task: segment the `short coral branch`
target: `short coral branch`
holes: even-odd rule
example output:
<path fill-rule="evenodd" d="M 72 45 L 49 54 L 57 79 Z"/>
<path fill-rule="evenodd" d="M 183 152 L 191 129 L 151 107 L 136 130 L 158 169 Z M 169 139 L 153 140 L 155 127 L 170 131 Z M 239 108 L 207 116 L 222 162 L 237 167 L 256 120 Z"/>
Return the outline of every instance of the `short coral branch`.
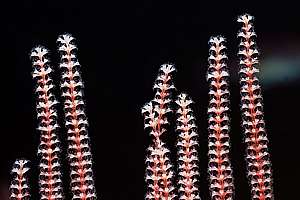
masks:
<path fill-rule="evenodd" d="M 13 166 L 13 168 L 11 172 L 12 176 L 12 179 L 10 187 L 10 200 L 28 200 L 30 199 L 29 186 L 27 178 L 27 173 L 29 169 L 28 165 L 29 161 L 27 160 L 20 159 L 16 160 Z"/>

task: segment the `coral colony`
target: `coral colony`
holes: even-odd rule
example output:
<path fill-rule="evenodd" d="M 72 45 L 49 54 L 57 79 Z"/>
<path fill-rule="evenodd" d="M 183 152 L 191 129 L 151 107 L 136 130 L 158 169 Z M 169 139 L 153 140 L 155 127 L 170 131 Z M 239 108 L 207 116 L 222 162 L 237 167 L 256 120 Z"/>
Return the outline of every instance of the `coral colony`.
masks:
<path fill-rule="evenodd" d="M 82 92 L 83 88 L 80 72 L 80 65 L 77 59 L 76 52 L 77 48 L 74 43 L 74 39 L 70 34 L 65 34 L 58 37 L 58 49 L 61 59 L 60 63 L 61 81 L 61 94 L 63 101 L 65 117 L 65 126 L 67 131 L 68 147 L 68 153 L 71 181 L 70 186 L 73 200 L 88 200 L 96 199 L 96 195 L 92 170 L 92 160 L 87 129 L 88 124 L 84 109 L 84 104 Z M 39 46 L 32 49 L 31 56 L 33 71 L 32 75 L 36 86 L 35 92 L 36 94 L 36 108 L 38 124 L 38 130 L 40 134 L 40 142 L 38 150 L 38 156 L 40 160 L 39 171 L 39 185 L 40 199 L 45 200 L 60 200 L 64 199 L 62 184 L 60 157 L 61 152 L 60 147 L 58 125 L 57 120 L 58 116 L 56 106 L 58 103 L 53 91 L 55 87 L 52 78 L 53 67 L 51 66 L 48 54 L 48 50 L 45 47 Z M 29 170 L 26 166 L 28 161 L 21 160 L 17 160 L 12 171 L 13 179 L 10 189 L 10 198 L 19 200 L 28 199 L 30 198 L 27 180 L 24 175 Z"/>
<path fill-rule="evenodd" d="M 97 199 L 92 168 L 92 158 L 88 131 L 88 125 L 83 94 L 84 87 L 80 71 L 81 67 L 77 58 L 75 40 L 70 34 L 59 35 L 57 42 L 60 58 L 59 71 L 61 75 L 60 85 L 64 116 L 66 134 L 60 133 L 59 129 L 57 106 L 58 102 L 54 93 L 55 81 L 51 78 L 54 70 L 50 62 L 48 50 L 40 45 L 32 49 L 31 56 L 33 71 L 32 75 L 35 85 L 36 109 L 40 142 L 38 149 L 39 167 L 39 195 L 41 200 L 63 200 L 67 191 L 63 191 L 60 155 L 64 144 L 60 143 L 59 138 L 65 136 L 67 140 L 68 157 L 70 173 L 70 188 L 73 200 L 92 200 Z M 198 160 L 199 140 L 193 109 L 193 102 L 187 94 L 180 93 L 175 97 L 176 92 L 173 77 L 176 70 L 173 64 L 162 64 L 154 85 L 154 98 L 147 103 L 142 109 L 145 130 L 149 133 L 151 140 L 146 152 L 146 166 L 145 182 L 146 189 L 145 200 L 200 200 L 201 192 L 199 185 L 199 164 Z M 252 200 L 273 200 L 271 165 L 266 132 L 263 117 L 262 96 L 258 78 L 258 52 L 256 48 L 256 35 L 254 31 L 252 16 L 246 14 L 238 17 L 237 21 L 241 23 L 241 29 L 238 34 L 240 41 L 238 54 L 240 59 L 239 64 L 242 127 L 246 149 L 246 162 L 248 173 L 248 177 Z M 234 200 L 234 182 L 230 154 L 230 123 L 229 76 L 226 51 L 225 40 L 222 36 L 210 37 L 209 49 L 207 80 L 209 84 L 208 125 L 208 173 L 210 196 L 212 200 Z M 22 159 L 16 159 L 11 172 L 10 200 L 31 200 L 30 189 L 28 181 L 29 161 Z M 175 119 L 177 139 L 176 145 L 177 151 L 177 162 L 173 164 L 170 157 L 171 153 L 164 136 L 174 127 L 170 127 L 171 119 Z"/>

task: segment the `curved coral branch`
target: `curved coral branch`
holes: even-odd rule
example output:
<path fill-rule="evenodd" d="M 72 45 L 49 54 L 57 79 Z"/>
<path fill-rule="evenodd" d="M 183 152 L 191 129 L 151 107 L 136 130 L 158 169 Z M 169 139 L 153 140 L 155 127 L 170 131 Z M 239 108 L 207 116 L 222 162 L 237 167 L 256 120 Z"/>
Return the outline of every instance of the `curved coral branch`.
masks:
<path fill-rule="evenodd" d="M 161 182 L 161 175 L 160 177 L 161 172 L 160 159 L 161 161 L 160 154 L 157 153 L 157 146 L 160 142 L 160 140 L 156 131 L 156 127 L 157 125 L 155 113 L 153 110 L 153 106 L 151 101 L 145 105 L 142 109 L 142 113 L 144 116 L 145 123 L 144 124 L 145 129 L 150 127 L 150 135 L 151 135 L 157 140 L 150 144 L 150 146 L 147 150 L 146 165 L 146 175 L 145 180 L 146 178 L 147 191 L 146 198 L 144 199 L 151 200 L 159 200 L 160 198 L 160 187 L 159 183 Z"/>
<path fill-rule="evenodd" d="M 16 160 L 11 171 L 12 179 L 10 187 L 10 200 L 29 200 L 30 198 L 29 187 L 27 177 L 27 173 L 29 169 L 28 165 L 29 161 L 27 160 L 19 159 L 17 160 Z"/>
<path fill-rule="evenodd" d="M 162 142 L 160 136 L 166 131 L 165 126 L 168 125 L 167 114 L 171 112 L 170 105 L 171 100 L 170 97 L 170 92 L 175 88 L 172 82 L 172 74 L 175 70 L 174 65 L 165 64 L 160 67 L 159 74 L 155 82 L 154 87 L 155 95 L 154 100 L 144 106 L 142 110 L 145 120 L 145 128 L 150 128 L 150 134 L 153 138 L 152 143 L 148 149 L 148 154 L 146 162 L 147 167 L 146 170 L 146 174 L 147 192 L 146 199 L 156 199 L 154 200 L 162 199 L 169 200 L 175 198 L 175 192 L 173 187 L 172 182 L 174 176 L 174 172 L 172 170 L 172 166 L 169 160 L 169 151 Z"/>
<path fill-rule="evenodd" d="M 248 167 L 248 177 L 251 188 L 252 199 L 259 200 L 269 200 L 273 199 L 272 182 L 272 177 L 270 157 L 268 149 L 268 141 L 265 129 L 265 123 L 263 117 L 262 94 L 257 74 L 259 71 L 257 67 L 258 63 L 258 51 L 256 45 L 256 36 L 253 25 L 253 17 L 247 14 L 239 16 L 237 21 L 241 23 L 242 27 L 238 35 L 241 40 L 238 54 L 240 57 L 240 69 L 241 101 L 242 106 L 241 107 L 243 123 L 242 124 L 245 136 L 245 142 L 247 146 L 246 154 L 247 154 L 246 160 Z"/>
<path fill-rule="evenodd" d="M 209 117 L 208 121 L 209 125 L 208 132 L 209 130 L 209 161 L 208 168 L 210 183 L 210 192 L 212 200 L 229 200 L 233 199 L 233 189 L 234 189 L 231 165 L 229 157 L 230 144 L 229 127 L 229 101 L 228 78 L 229 76 L 226 64 L 227 58 L 225 52 L 226 48 L 224 44 L 225 40 L 222 36 L 212 37 L 209 41 L 210 48 L 209 51 L 209 64 L 207 78 L 209 85 L 209 98 L 208 113 Z"/>
<path fill-rule="evenodd" d="M 177 143 L 178 155 L 178 159 L 179 179 L 178 183 L 179 187 L 179 199 L 185 200 L 189 200 L 200 199 L 199 193 L 198 182 L 199 171 L 198 166 L 198 153 L 197 149 L 199 145 L 198 144 L 198 139 L 197 128 L 195 123 L 195 119 L 193 115 L 193 110 L 191 109 L 191 105 L 193 102 L 185 93 L 178 95 L 176 102 L 177 106 L 179 107 L 177 111 L 177 125 L 176 129 L 179 134 Z"/>
<path fill-rule="evenodd" d="M 80 65 L 75 53 L 77 48 L 74 42 L 75 38 L 68 34 L 59 36 L 58 40 L 61 57 L 60 67 L 62 71 L 62 81 L 61 86 L 62 92 L 62 96 L 64 100 L 64 107 L 66 123 L 65 125 L 68 133 L 68 151 L 71 168 L 71 188 L 73 195 L 73 199 L 87 200 L 96 199 L 96 193 L 94 183 L 92 168 L 92 158 L 90 148 L 88 132 L 88 123 L 84 108 L 85 104 L 83 100 L 83 84 L 80 73 Z"/>
<path fill-rule="evenodd" d="M 57 112 L 55 106 L 58 102 L 57 102 L 52 90 L 54 89 L 53 81 L 50 76 L 52 71 L 52 69 L 47 58 L 48 50 L 41 46 L 39 46 L 32 49 L 31 58 L 34 71 L 33 71 L 32 75 L 35 80 L 36 87 L 37 105 L 36 105 L 38 124 L 38 129 L 40 132 L 40 142 L 38 150 L 38 154 L 40 157 L 40 172 L 39 177 L 40 191 L 41 199 L 46 200 L 59 200 L 63 199 L 62 185 L 60 167 L 59 156 L 60 150 L 59 145 L 59 141 L 56 133 L 57 133 L 58 124 L 57 123 Z"/>

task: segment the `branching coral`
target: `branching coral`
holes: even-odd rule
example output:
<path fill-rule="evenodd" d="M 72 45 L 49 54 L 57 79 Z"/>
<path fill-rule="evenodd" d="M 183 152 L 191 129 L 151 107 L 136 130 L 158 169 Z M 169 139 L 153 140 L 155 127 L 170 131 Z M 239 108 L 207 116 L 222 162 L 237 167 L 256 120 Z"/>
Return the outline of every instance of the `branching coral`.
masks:
<path fill-rule="evenodd" d="M 69 34 L 60 35 L 57 41 L 59 45 L 59 51 L 61 54 L 61 59 L 60 66 L 62 73 L 62 83 L 61 81 L 62 96 L 64 100 L 65 124 L 68 134 L 68 144 L 69 142 L 68 150 L 71 169 L 71 188 L 73 195 L 73 199 L 88 200 L 96 199 L 96 193 L 94 183 L 92 168 L 92 158 L 89 141 L 88 130 L 88 123 L 85 111 L 85 104 L 83 100 L 83 84 L 80 72 L 80 65 L 77 58 L 76 53 L 77 48 L 74 42 L 75 39 Z"/>
<path fill-rule="evenodd" d="M 210 188 L 211 198 L 214 200 L 229 200 L 233 199 L 233 189 L 234 189 L 231 165 L 229 157 L 230 146 L 229 125 L 229 101 L 228 78 L 229 76 L 226 63 L 227 59 L 225 52 L 226 48 L 224 44 L 225 40 L 222 36 L 212 37 L 209 41 L 210 48 L 209 51 L 209 64 L 207 78 L 209 85 L 209 98 L 208 113 L 209 117 L 208 121 L 209 125 L 208 129 L 209 133 L 209 161 L 208 168 L 210 183 Z"/>
<path fill-rule="evenodd" d="M 199 193 L 198 182 L 199 171 L 198 170 L 198 150 L 197 152 L 198 144 L 198 135 L 196 131 L 197 127 L 196 128 L 195 120 L 191 106 L 193 102 L 186 94 L 182 93 L 178 97 L 176 101 L 177 106 L 179 107 L 177 111 L 177 125 L 176 129 L 179 134 L 177 143 L 178 155 L 178 169 L 179 167 L 178 187 L 179 199 L 186 200 L 193 200 L 200 199 Z"/>
<path fill-rule="evenodd" d="M 248 170 L 248 177 L 251 188 L 252 199 L 257 200 L 269 200 L 273 199 L 271 166 L 268 148 L 268 141 L 265 129 L 265 123 L 263 117 L 263 109 L 262 100 L 263 102 L 259 80 L 257 74 L 259 71 L 257 67 L 258 63 L 258 51 L 256 45 L 256 35 L 254 31 L 253 21 L 253 17 L 247 14 L 244 15 L 239 16 L 237 21 L 241 23 L 242 27 L 238 35 L 241 40 L 240 42 L 238 55 L 240 56 L 240 69 L 239 73 L 240 75 L 241 97 L 241 107 L 243 123 L 242 123 L 244 134 L 245 142 L 247 146 L 246 154 L 246 158 Z"/>
<path fill-rule="evenodd" d="M 175 198 L 175 193 L 173 185 L 174 174 L 171 163 L 169 157 L 169 151 L 165 145 L 161 140 L 160 136 L 167 131 L 165 127 L 168 124 L 167 115 L 171 111 L 170 106 L 171 101 L 170 94 L 171 90 L 175 88 L 172 82 L 172 74 L 175 70 L 174 65 L 165 64 L 160 67 L 159 73 L 154 86 L 155 95 L 154 100 L 144 106 L 142 110 L 145 120 L 145 128 L 150 128 L 150 135 L 154 137 L 148 149 L 146 161 L 146 174 L 147 190 L 146 199 L 152 199 L 157 200 L 159 199 L 170 200 Z"/>
<path fill-rule="evenodd" d="M 29 169 L 28 165 L 29 161 L 27 160 L 19 159 L 15 161 L 12 171 L 11 170 L 12 179 L 10 187 L 10 200 L 28 200 L 30 199 L 29 186 L 27 177 L 27 173 Z"/>
<path fill-rule="evenodd" d="M 31 58 L 33 67 L 33 71 L 32 75 L 35 80 L 36 88 L 37 103 L 36 107 L 38 123 L 38 129 L 40 132 L 40 144 L 38 150 L 38 154 L 40 158 L 40 172 L 39 179 L 41 200 L 59 200 L 63 199 L 61 175 L 59 158 L 60 150 L 59 145 L 59 141 L 57 135 L 57 130 L 58 126 L 57 121 L 57 112 L 55 106 L 58 103 L 52 91 L 54 87 L 51 77 L 52 68 L 49 63 L 48 54 L 48 50 L 41 46 L 32 49 Z"/>
<path fill-rule="evenodd" d="M 197 127 L 191 106 L 193 102 L 186 93 L 179 94 L 175 103 L 171 94 L 176 90 L 173 83 L 173 74 L 176 68 L 171 64 L 165 64 L 160 67 L 153 89 L 155 93 L 154 98 L 142 108 L 145 129 L 149 132 L 151 139 L 146 155 L 146 200 L 200 200 L 199 184 L 198 141 Z M 243 24 L 238 36 L 241 40 L 239 45 L 240 67 L 239 76 L 240 74 L 242 124 L 246 146 L 246 156 L 248 175 L 253 200 L 273 200 L 271 165 L 268 149 L 268 143 L 263 116 L 262 96 L 257 74 L 258 56 L 256 45 L 256 36 L 252 22 L 254 17 L 244 14 L 237 19 Z M 84 87 L 80 71 L 81 67 L 77 58 L 77 49 L 74 38 L 69 34 L 63 34 L 58 37 L 58 49 L 60 53 L 61 90 L 64 112 L 65 127 L 68 143 L 68 159 L 70 167 L 70 185 L 73 200 L 97 200 L 92 168 L 92 158 L 83 91 Z M 228 82 L 229 78 L 225 41 L 222 36 L 210 37 L 209 43 L 210 47 L 209 51 L 207 80 L 209 85 L 208 125 L 208 160 L 209 187 L 212 200 L 232 200 L 234 196 L 233 174 L 230 159 L 230 124 L 229 111 L 230 107 Z M 54 86 L 52 78 L 52 68 L 49 62 L 47 49 L 41 46 L 32 49 L 31 56 L 33 71 L 32 75 L 36 85 L 35 90 L 37 98 L 36 108 L 40 143 L 38 150 L 40 172 L 39 176 L 40 194 L 42 200 L 63 200 L 61 169 L 59 157 L 60 151 L 60 143 L 57 135 L 59 126 L 57 122 L 58 116 L 56 107 L 58 103 L 54 95 Z M 10 188 L 10 200 L 28 200 L 30 197 L 26 174 L 29 169 L 27 160 L 17 160 L 12 171 L 13 177 Z M 174 123 L 169 119 L 176 119 L 177 143 L 177 157 L 178 175 L 175 174 L 171 160 L 171 153 L 164 139 L 169 125 Z M 177 110 L 175 117 L 171 116 L 174 105 Z M 176 187 L 174 187 L 174 179 L 177 178 Z"/>

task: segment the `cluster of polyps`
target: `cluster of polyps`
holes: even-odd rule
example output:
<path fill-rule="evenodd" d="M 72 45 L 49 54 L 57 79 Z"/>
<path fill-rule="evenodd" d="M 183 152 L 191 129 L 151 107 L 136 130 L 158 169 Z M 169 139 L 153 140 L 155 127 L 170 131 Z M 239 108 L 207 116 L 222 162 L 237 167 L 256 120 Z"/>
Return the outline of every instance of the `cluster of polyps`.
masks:
<path fill-rule="evenodd" d="M 256 48 L 256 36 L 252 22 L 253 22 L 253 17 L 246 14 L 238 17 L 238 22 L 242 23 L 242 27 L 238 35 L 241 40 L 239 45 L 240 69 L 241 101 L 242 106 L 241 107 L 243 122 L 243 126 L 245 137 L 245 142 L 247 146 L 246 155 L 247 155 L 246 159 L 248 167 L 248 176 L 251 188 L 252 198 L 256 200 L 268 200 L 273 199 L 272 184 L 272 178 L 270 158 L 268 151 L 268 141 L 265 130 L 265 125 L 263 117 L 262 95 L 257 74 L 260 71 L 257 69 L 258 61 L 258 51 Z"/>
<path fill-rule="evenodd" d="M 209 103 L 208 110 L 209 120 L 208 118 L 209 125 L 208 129 L 209 133 L 209 161 L 208 168 L 210 183 L 210 188 L 211 198 L 214 200 L 229 200 L 233 199 L 233 183 L 232 170 L 229 155 L 230 146 L 229 125 L 229 118 L 228 114 L 229 108 L 228 71 L 226 65 L 227 57 L 225 53 L 226 48 L 224 45 L 225 39 L 219 35 L 218 37 L 212 37 L 209 41 L 210 48 L 209 51 L 209 65 L 207 77 L 209 84 Z"/>
<path fill-rule="evenodd" d="M 17 159 L 15 162 L 11 171 L 12 177 L 12 179 L 10 187 L 10 199 L 13 200 L 29 200 L 30 198 L 29 187 L 27 177 L 27 172 L 29 169 L 27 160 Z"/>
<path fill-rule="evenodd" d="M 58 37 L 59 50 L 61 54 L 61 58 L 60 67 L 62 71 L 62 81 L 61 85 L 64 102 L 64 107 L 66 123 L 65 123 L 68 133 L 68 150 L 71 169 L 71 188 L 73 195 L 73 199 L 87 200 L 96 199 L 96 194 L 93 177 L 92 168 L 92 161 L 89 140 L 87 129 L 88 127 L 88 123 L 84 108 L 83 93 L 83 84 L 79 70 L 80 69 L 80 65 L 77 59 L 75 52 L 77 48 L 74 43 L 74 39 L 70 34 L 65 34 Z"/>
<path fill-rule="evenodd" d="M 200 199 L 199 193 L 198 182 L 198 178 L 199 174 L 198 169 L 198 154 L 197 150 L 198 146 L 198 135 L 196 131 L 195 119 L 191 108 L 192 100 L 185 94 L 179 94 L 176 103 L 178 107 L 179 107 L 177 111 L 177 125 L 176 129 L 179 134 L 177 143 L 178 155 L 178 170 L 179 168 L 178 181 L 179 188 L 178 190 L 180 199 L 185 200 L 189 200 Z"/>
<path fill-rule="evenodd" d="M 142 112 L 144 116 L 145 120 L 145 128 L 150 129 L 150 135 L 154 137 L 148 149 L 146 161 L 146 174 L 147 190 L 146 199 L 150 199 L 159 200 L 163 199 L 166 200 L 170 200 L 175 198 L 174 188 L 172 183 L 174 176 L 173 168 L 170 161 L 169 156 L 169 151 L 165 145 L 161 140 L 160 136 L 166 131 L 165 126 L 168 124 L 167 115 L 170 111 L 171 113 L 170 104 L 171 102 L 170 93 L 174 88 L 172 81 L 172 74 L 175 70 L 174 65 L 165 64 L 160 67 L 159 74 L 154 85 L 155 95 L 154 99 L 143 107 Z"/>
<path fill-rule="evenodd" d="M 59 200 L 63 198 L 62 191 L 62 186 L 59 157 L 60 151 L 59 145 L 59 141 L 57 135 L 57 130 L 58 126 L 57 121 L 57 112 L 55 106 L 58 102 L 56 100 L 52 90 L 54 89 L 53 81 L 51 78 L 51 74 L 52 70 L 47 58 L 48 50 L 45 48 L 40 46 L 33 49 L 31 54 L 31 58 L 33 67 L 33 71 L 32 75 L 36 82 L 36 86 L 37 104 L 36 106 L 38 122 L 38 129 L 40 132 L 40 142 L 38 150 L 38 154 L 40 157 L 40 172 L 39 177 L 40 191 L 41 199 L 46 200 Z"/>

